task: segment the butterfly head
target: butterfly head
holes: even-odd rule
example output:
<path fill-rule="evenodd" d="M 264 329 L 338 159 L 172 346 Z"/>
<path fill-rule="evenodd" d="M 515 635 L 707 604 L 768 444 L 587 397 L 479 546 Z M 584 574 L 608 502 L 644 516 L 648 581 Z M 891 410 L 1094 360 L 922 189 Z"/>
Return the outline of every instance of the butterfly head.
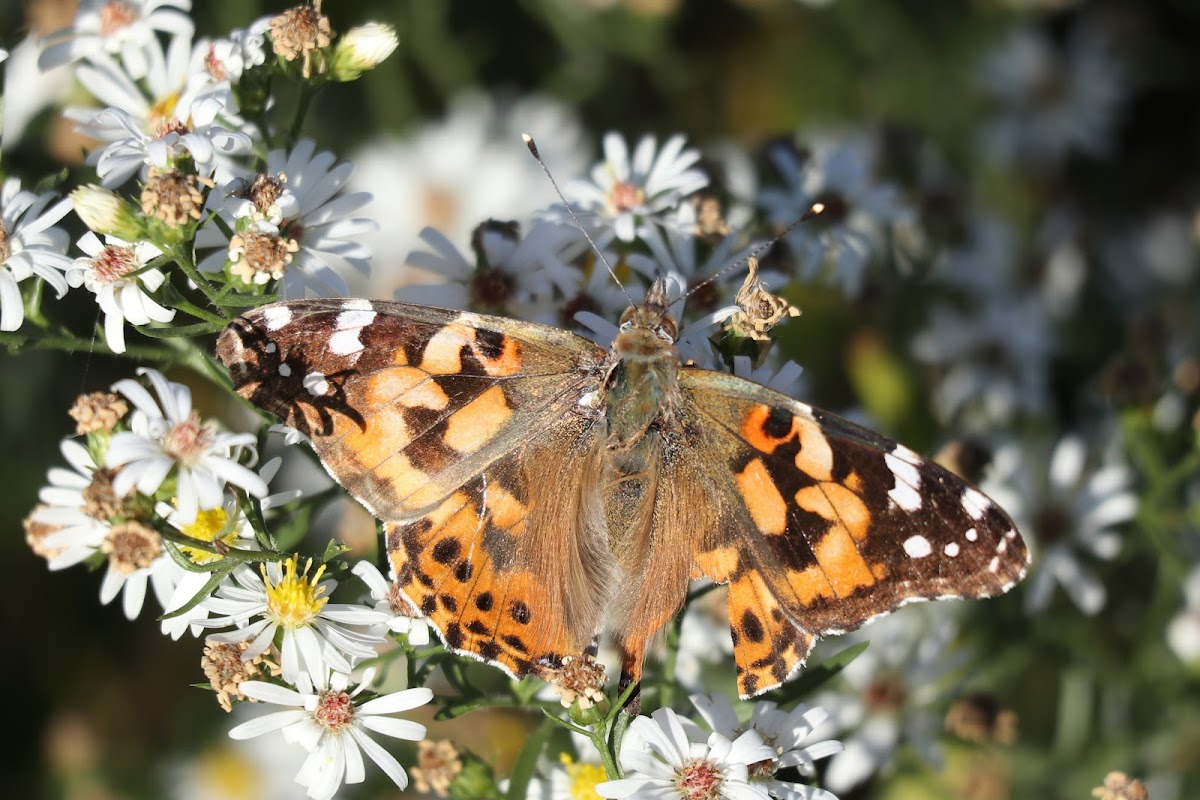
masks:
<path fill-rule="evenodd" d="M 659 277 L 651 286 L 643 302 L 629 307 L 622 315 L 619 321 L 619 331 L 615 347 L 619 351 L 626 353 L 656 353 L 673 346 L 678 336 L 678 325 L 668 311 L 666 282 Z"/>

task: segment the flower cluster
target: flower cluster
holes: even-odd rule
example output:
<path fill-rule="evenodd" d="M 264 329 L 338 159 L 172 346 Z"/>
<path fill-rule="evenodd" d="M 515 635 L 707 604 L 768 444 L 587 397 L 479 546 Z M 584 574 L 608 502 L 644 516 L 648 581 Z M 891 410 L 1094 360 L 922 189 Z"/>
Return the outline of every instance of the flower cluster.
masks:
<path fill-rule="evenodd" d="M 504 797 L 806 800 L 890 796 L 898 774 L 922 795 L 1047 796 L 1067 763 L 1097 796 L 1181 799 L 1198 784 L 1195 762 L 1171 742 L 1195 739 L 1182 694 L 1200 669 L 1200 438 L 1200 332 L 1194 309 L 1200 274 L 1194 175 L 1132 213 L 1105 196 L 1109 175 L 1140 170 L 1155 99 L 1138 81 L 1155 81 L 1120 19 L 1080 4 L 1009 0 L 1004 11 L 968 11 L 981 52 L 939 67 L 979 109 L 943 108 L 932 122 L 788 124 L 754 144 L 677 131 L 654 115 L 621 131 L 587 126 L 605 107 L 588 73 L 608 59 L 590 34 L 620 31 L 622 54 L 647 71 L 646 98 L 708 75 L 750 112 L 764 100 L 734 76 L 689 66 L 657 18 L 679 13 L 674 2 L 532 2 L 512 19 L 535 18 L 573 60 L 544 82 L 558 93 L 451 88 L 492 62 L 438 27 L 462 22 L 414 9 L 407 32 L 373 21 L 343 31 L 315 0 L 206 36 L 209 11 L 187 0 L 81 0 L 70 16 L 48 23 L 0 57 L 4 81 L 0 208 L 0 344 L 13 351 L 95 352 L 127 366 L 69 409 L 75 425 L 23 525 L 29 547 L 53 572 L 79 565 L 101 571 L 99 597 L 136 621 L 153 593 L 162 635 L 192 646 L 239 753 L 321 800 L 369 779 L 368 760 L 395 786 L 454 800 Z M 469 558 L 441 575 L 421 566 L 451 560 L 451 538 L 414 557 L 418 513 L 376 528 L 346 509 L 345 492 L 316 468 L 306 435 L 237 404 L 226 369 L 212 356 L 217 336 L 243 312 L 279 300 L 360 295 L 554 325 L 609 347 L 628 308 L 661 291 L 683 370 L 717 370 L 806 402 L 811 395 L 867 427 L 901 435 L 983 490 L 1012 517 L 1035 557 L 1026 579 L 1004 600 L 908 608 L 812 647 L 812 635 L 933 594 L 918 580 L 897 589 L 893 558 L 911 557 L 896 495 L 876 483 L 903 479 L 854 454 L 879 442 L 802 437 L 746 447 L 747 427 L 715 431 L 692 393 L 663 398 L 663 409 L 701 411 L 688 435 L 725 437 L 711 471 L 735 469 L 742 493 L 767 446 L 795 461 L 799 478 L 761 493 L 804 536 L 757 536 L 758 507 L 738 544 L 756 550 L 757 571 L 733 547 L 707 552 L 762 601 L 789 595 L 771 625 L 803 640 L 808 666 L 763 697 L 732 701 L 734 676 L 764 627 L 729 617 L 729 589 L 695 582 L 679 615 L 649 647 L 639 688 L 617 681 L 629 665 L 603 636 L 578 653 L 544 656 L 518 681 L 462 657 L 521 650 L 529 607 L 486 591 Z M 741 15 L 796 32 L 855 18 L 854 4 L 807 0 L 786 11 L 737 2 Z M 480 531 L 473 551 L 501 576 L 530 540 L 462 506 L 453 523 Z M 437 467 L 526 512 L 518 490 L 530 476 L 481 467 L 466 476 L 455 462 Z M 829 28 L 860 70 L 865 42 L 895 42 L 890 9 L 870 25 Z M 325 99 L 386 63 L 388 103 Z M 449 426 L 440 409 L 406 407 L 394 425 Z M 524 742 L 509 776 L 491 754 L 499 739 Z M 930 105 L 927 86 L 861 113 Z M 791 501 L 818 487 L 841 524 Z M 445 116 L 398 128 L 435 91 Z M 611 521 L 614 509 L 589 506 L 575 497 L 588 532 Z M 673 441 L 653 468 L 656 488 L 675 479 Z M 695 551 L 679 556 L 695 576 L 708 531 L 687 531 Z M 611 617 L 637 616 L 614 574 Z M 382 124 L 361 131 L 328 112 L 346 108 Z M 71 168 L 49 177 L 24 173 L 49 156 Z M 1105 755 L 1082 759 L 1093 727 Z M 768 103 L 776 126 L 795 100 Z M 521 729 L 471 724 L 489 714 Z M 1146 784 L 1119 770 L 1145 765 Z M 930 568 L 953 570 L 959 549 Z M 713 501 L 745 510 L 731 493 Z M 373 734 L 401 741 L 394 753 Z"/>

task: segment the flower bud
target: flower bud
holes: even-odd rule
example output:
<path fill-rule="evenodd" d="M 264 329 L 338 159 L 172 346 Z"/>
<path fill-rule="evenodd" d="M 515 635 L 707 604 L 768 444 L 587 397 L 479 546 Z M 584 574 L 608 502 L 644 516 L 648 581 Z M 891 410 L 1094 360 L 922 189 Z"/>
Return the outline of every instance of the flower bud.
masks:
<path fill-rule="evenodd" d="M 336 44 L 331 58 L 329 74 L 332 79 L 338 81 L 351 81 L 360 77 L 362 73 L 375 67 L 392 54 L 398 45 L 398 38 L 394 27 L 383 23 L 372 22 L 353 28 L 340 38 Z"/>
<path fill-rule="evenodd" d="M 96 185 L 88 184 L 77 188 L 69 195 L 76 213 L 90 230 L 98 234 L 115 236 L 126 241 L 137 241 L 141 238 L 142 226 L 140 217 L 131 205 L 114 192 Z"/>

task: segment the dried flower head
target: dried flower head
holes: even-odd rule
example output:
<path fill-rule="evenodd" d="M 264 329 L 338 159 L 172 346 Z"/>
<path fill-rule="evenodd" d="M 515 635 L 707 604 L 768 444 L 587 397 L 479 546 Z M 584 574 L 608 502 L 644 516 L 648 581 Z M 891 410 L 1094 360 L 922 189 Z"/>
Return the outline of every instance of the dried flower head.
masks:
<path fill-rule="evenodd" d="M 112 432 L 120 420 L 128 413 L 129 407 L 127 402 L 117 394 L 103 391 L 97 391 L 78 396 L 68 412 L 69 416 L 76 422 L 76 434 L 81 435 L 98 431 Z"/>
<path fill-rule="evenodd" d="M 258 654 L 247 660 L 243 660 L 242 654 L 249 646 L 249 642 L 220 643 L 209 641 L 205 645 L 201 663 L 202 669 L 216 695 L 217 702 L 227 712 L 232 711 L 232 698 L 245 699 L 239 685 L 244 681 L 266 676 L 278 676 L 281 672 L 279 666 L 266 658 L 264 654 Z"/>
<path fill-rule="evenodd" d="M 211 187 L 213 182 L 193 174 L 186 174 L 176 169 L 161 170 L 152 166 L 141 194 L 141 206 L 144 214 L 156 217 L 168 226 L 178 227 L 201 217 L 204 204 L 204 197 L 198 186 L 202 183 Z"/>
<path fill-rule="evenodd" d="M 1092 796 L 1101 800 L 1148 800 L 1149 796 L 1147 789 L 1141 781 L 1129 777 L 1126 773 L 1118 771 L 1111 771 L 1105 778 L 1103 786 L 1092 789 Z"/>
<path fill-rule="evenodd" d="M 444 739 L 435 741 L 422 741 L 419 745 L 417 765 L 410 770 L 417 791 L 423 793 L 432 793 L 438 797 L 448 797 L 451 785 L 462 770 L 462 763 L 458 749 L 452 741 Z"/>
<path fill-rule="evenodd" d="M 132 575 L 136 570 L 147 568 L 162 554 L 162 538 L 156 531 L 141 523 L 131 521 L 112 526 L 100 547 L 101 551 L 108 556 L 111 568 L 126 576 Z"/>
<path fill-rule="evenodd" d="M 62 552 L 61 548 L 51 548 L 46 546 L 45 539 L 51 534 L 61 529 L 61 526 L 39 521 L 37 517 L 51 508 L 46 505 L 38 505 L 23 521 L 26 543 L 36 555 L 50 561 Z"/>
<path fill-rule="evenodd" d="M 587 710 L 605 697 L 603 690 L 605 683 L 605 667 L 589 654 L 581 656 L 565 656 L 562 660 L 562 666 L 554 674 L 550 682 L 551 687 L 560 695 L 562 706 L 568 707 L 577 702 L 580 710 Z"/>
<path fill-rule="evenodd" d="M 282 279 L 295 254 L 301 249 L 296 240 L 282 233 L 276 225 L 264 219 L 252 223 L 243 231 L 232 236 L 229 245 L 229 269 L 232 274 L 248 284 L 263 285 L 269 281 Z"/>
<path fill-rule="evenodd" d="M 315 6 L 305 4 L 294 7 L 271 19 L 272 44 L 274 52 L 288 62 L 303 57 L 303 75 L 306 79 L 311 76 L 311 57 L 314 52 L 328 46 L 331 42 L 332 30 L 328 18 L 319 12 L 319 3 Z"/>
<path fill-rule="evenodd" d="M 1002 707 L 994 695 L 980 692 L 968 695 L 956 701 L 949 710 L 945 719 L 945 730 L 961 738 L 978 743 L 996 742 L 1004 744 L 1012 744 L 1017 739 L 1017 716 L 1012 710 Z"/>

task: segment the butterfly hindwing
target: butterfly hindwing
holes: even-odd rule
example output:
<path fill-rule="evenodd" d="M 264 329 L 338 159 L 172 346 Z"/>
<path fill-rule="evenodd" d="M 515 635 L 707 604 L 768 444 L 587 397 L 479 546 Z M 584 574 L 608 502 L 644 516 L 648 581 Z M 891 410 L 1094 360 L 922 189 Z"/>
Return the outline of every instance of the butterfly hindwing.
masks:
<path fill-rule="evenodd" d="M 746 380 L 707 370 L 685 370 L 679 381 L 697 418 L 696 460 L 724 458 L 725 468 L 711 472 L 725 477 L 728 485 L 711 489 L 732 500 L 711 532 L 694 543 L 698 570 L 718 582 L 730 582 L 730 612 L 742 695 L 754 695 L 779 684 L 805 658 L 813 637 L 845 632 L 913 600 L 990 597 L 1007 591 L 1024 573 L 1029 553 L 1009 517 L 988 498 L 940 466 L 870 431 Z M 798 629 L 798 637 L 783 632 L 785 619 Z"/>

